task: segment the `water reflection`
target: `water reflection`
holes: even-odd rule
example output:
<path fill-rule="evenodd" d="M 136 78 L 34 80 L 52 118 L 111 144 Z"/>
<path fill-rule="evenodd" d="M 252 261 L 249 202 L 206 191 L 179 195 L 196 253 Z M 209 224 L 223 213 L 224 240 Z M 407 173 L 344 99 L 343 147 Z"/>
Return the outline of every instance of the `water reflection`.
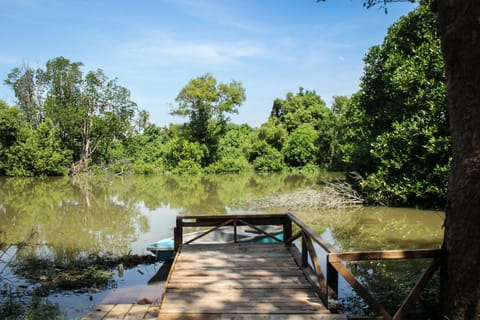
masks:
<path fill-rule="evenodd" d="M 38 244 L 49 245 L 52 257 L 58 259 L 72 259 L 79 254 L 93 254 L 106 253 L 121 255 L 131 252 L 139 253 L 149 243 L 171 234 L 176 215 L 181 214 L 224 214 L 228 212 L 250 210 L 238 200 L 250 199 L 312 186 L 322 179 L 331 179 L 328 175 L 323 176 L 283 175 L 249 175 L 203 177 L 195 176 L 115 177 L 74 177 L 34 179 L 0 178 L 0 242 L 9 244 L 27 241 Z M 26 255 L 38 253 L 25 249 L 22 254 Z"/>

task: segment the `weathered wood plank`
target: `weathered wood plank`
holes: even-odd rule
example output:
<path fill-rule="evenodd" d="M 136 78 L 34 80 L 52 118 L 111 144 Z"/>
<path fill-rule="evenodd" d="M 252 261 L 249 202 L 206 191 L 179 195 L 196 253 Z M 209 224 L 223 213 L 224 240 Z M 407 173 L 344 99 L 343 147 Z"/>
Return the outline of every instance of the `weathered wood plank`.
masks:
<path fill-rule="evenodd" d="M 100 305 L 98 306 L 92 311 L 87 315 L 81 318 L 81 320 L 96 320 L 103 319 L 107 313 L 111 310 L 112 310 L 115 305 L 113 304 L 103 304 L 105 305 Z"/>
<path fill-rule="evenodd" d="M 125 315 L 123 319 L 126 320 L 133 320 L 144 319 L 144 318 L 151 306 L 152 305 L 147 304 L 143 305 L 138 304 L 134 304 L 128 311 Z"/>
<path fill-rule="evenodd" d="M 240 299 L 257 299 L 257 297 L 262 297 L 266 299 L 300 299 L 306 298 L 313 299 L 319 299 L 315 293 L 308 289 L 302 290 L 287 288 L 280 288 L 275 291 L 275 295 L 272 295 L 271 289 L 267 288 L 257 288 L 233 289 L 226 291 L 228 292 L 222 291 L 216 292 L 208 288 L 201 287 L 194 291 L 190 292 L 186 292 L 182 289 L 169 287 L 167 291 L 170 296 L 178 295 L 187 298 L 191 297 L 196 298 L 205 296 L 207 294 L 211 297 L 229 298 L 234 297 Z"/>
<path fill-rule="evenodd" d="M 123 318 L 133 306 L 132 304 L 117 304 L 110 310 L 104 319 L 106 320 L 115 319 L 123 319 Z"/>
<path fill-rule="evenodd" d="M 223 320 L 227 319 L 232 320 L 253 320 L 251 319 L 260 320 L 312 320 L 344 320 L 347 318 L 343 315 L 327 314 L 304 314 L 300 315 L 292 314 L 252 314 L 248 313 L 244 314 L 230 314 L 226 313 L 222 314 L 205 314 L 185 313 L 181 313 L 181 320 Z M 174 314 L 168 314 L 166 313 L 161 316 L 161 320 L 178 320 L 179 317 L 178 313 Z"/>
<path fill-rule="evenodd" d="M 196 276 L 198 277 L 215 276 L 219 276 L 223 275 L 225 278 L 240 277 L 266 277 L 275 275 L 288 277 L 289 276 L 303 276 L 302 272 L 298 268 L 291 268 L 263 269 L 241 268 L 235 268 L 237 269 L 229 268 L 218 268 L 206 270 L 200 270 L 192 268 L 188 268 L 184 269 L 180 268 L 175 272 L 175 276 L 180 277 Z"/>
<path fill-rule="evenodd" d="M 415 250 L 396 250 L 374 251 L 361 251 L 351 252 L 331 253 L 329 256 L 329 261 L 332 262 L 353 261 L 372 260 L 387 260 L 408 259 L 431 258 L 439 258 L 441 255 L 441 249 L 417 249 Z"/>
<path fill-rule="evenodd" d="M 284 244 L 252 244 L 238 243 L 236 244 L 208 245 L 194 245 L 182 246 L 169 277 L 162 303 L 159 318 L 164 319 L 174 319 L 175 315 L 183 319 L 215 319 L 215 315 L 232 315 L 232 320 L 247 314 L 258 316 L 258 315 L 296 315 L 303 320 L 305 315 L 330 315 L 329 310 L 325 307 L 308 282 Z M 343 315 L 338 319 L 346 319 Z"/>
<path fill-rule="evenodd" d="M 159 306 L 155 304 L 102 304 L 104 305 L 99 305 L 92 311 L 87 315 L 81 318 L 81 320 L 116 320 L 120 319 L 129 320 L 146 319 L 150 320 L 157 319 L 159 312 Z"/>

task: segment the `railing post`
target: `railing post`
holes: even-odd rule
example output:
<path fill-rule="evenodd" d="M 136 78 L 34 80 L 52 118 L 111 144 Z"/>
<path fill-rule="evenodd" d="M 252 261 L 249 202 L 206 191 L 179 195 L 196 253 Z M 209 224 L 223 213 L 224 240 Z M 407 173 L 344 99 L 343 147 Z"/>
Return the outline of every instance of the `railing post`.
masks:
<path fill-rule="evenodd" d="M 336 300 L 338 299 L 338 272 L 333 266 L 330 262 L 329 259 L 330 256 L 327 252 L 327 260 L 326 258 L 327 264 L 327 296 L 332 298 Z"/>
<path fill-rule="evenodd" d="M 234 232 L 234 243 L 237 243 L 237 219 L 235 219 L 233 220 Z"/>
<path fill-rule="evenodd" d="M 306 236 L 306 235 L 303 231 L 302 233 L 302 248 L 301 255 L 302 253 L 301 259 L 302 259 L 301 263 L 302 268 L 307 268 L 308 266 L 308 249 L 306 241 L 307 241 Z"/>
<path fill-rule="evenodd" d="M 179 248 L 183 243 L 183 220 L 177 218 L 176 222 L 176 226 L 174 229 L 174 251 L 177 252 Z"/>
<path fill-rule="evenodd" d="M 288 217 L 284 220 L 283 227 L 284 242 L 292 237 L 292 222 L 290 218 Z"/>

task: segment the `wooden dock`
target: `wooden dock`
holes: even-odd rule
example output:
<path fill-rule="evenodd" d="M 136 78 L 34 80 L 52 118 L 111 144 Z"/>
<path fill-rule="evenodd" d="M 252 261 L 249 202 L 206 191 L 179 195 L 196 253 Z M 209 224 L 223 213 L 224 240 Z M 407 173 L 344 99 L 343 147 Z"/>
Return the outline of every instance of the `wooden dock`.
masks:
<path fill-rule="evenodd" d="M 87 315 L 81 318 L 81 320 L 115 320 L 119 319 L 128 320 L 137 320 L 141 319 L 148 320 L 156 320 L 158 317 L 158 313 L 159 309 L 158 305 L 152 304 L 103 304 L 98 306 L 91 312 Z"/>
<path fill-rule="evenodd" d="M 101 305 L 83 320 L 141 319 L 176 319 L 235 319 L 239 320 L 254 319 L 274 320 L 293 319 L 342 319 L 353 318 L 340 314 L 333 314 L 325 307 L 330 303 L 334 305 L 337 301 L 338 281 L 340 275 L 369 306 L 376 316 L 368 317 L 352 317 L 358 319 L 374 319 L 397 320 L 407 318 L 408 311 L 439 266 L 442 253 L 441 249 L 396 250 L 349 252 L 339 252 L 328 242 L 292 214 L 278 215 L 177 216 L 174 234 L 176 255 L 165 288 L 160 306 L 152 305 Z M 378 302 L 347 268 L 347 262 L 367 260 L 401 260 L 406 259 L 432 259 L 432 261 L 393 316 Z M 237 241 L 237 226 L 247 225 L 277 242 L 265 244 L 255 243 L 241 243 Z M 230 243 L 196 244 L 196 240 L 224 226 L 233 227 L 234 241 Z M 261 227 L 269 225 L 282 226 L 283 240 L 262 230 Z M 183 233 L 193 229 L 203 229 L 203 234 L 184 242 Z M 326 269 L 322 268 L 316 248 L 321 248 L 326 256 Z"/>
<path fill-rule="evenodd" d="M 319 298 L 311 285 L 307 280 L 284 243 L 262 244 L 242 243 L 215 245 L 197 245 L 183 246 L 177 256 L 172 268 L 161 305 L 159 319 L 347 319 L 342 315 L 332 315 Z"/>

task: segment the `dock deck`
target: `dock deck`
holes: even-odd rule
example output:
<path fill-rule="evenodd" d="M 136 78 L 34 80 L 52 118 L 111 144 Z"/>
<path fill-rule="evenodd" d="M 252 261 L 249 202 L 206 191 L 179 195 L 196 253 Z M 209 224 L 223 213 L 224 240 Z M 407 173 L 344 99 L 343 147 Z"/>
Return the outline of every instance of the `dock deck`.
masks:
<path fill-rule="evenodd" d="M 98 306 L 92 311 L 87 315 L 81 318 L 81 320 L 115 320 L 119 319 L 128 320 L 137 320 L 141 319 L 148 320 L 156 320 L 158 316 L 158 306 L 155 304 L 103 304 Z"/>
<path fill-rule="evenodd" d="M 363 319 L 404 319 L 425 286 L 439 268 L 442 255 L 442 249 L 390 250 L 346 252 L 340 252 L 291 213 L 275 215 L 178 216 L 174 233 L 176 257 L 169 274 L 160 306 L 116 305 L 101 305 L 84 319 L 150 319 L 158 314 L 158 319 L 234 319 L 238 320 L 253 319 L 277 320 L 290 319 L 348 319 L 344 314 L 332 314 L 325 306 L 331 301 L 336 303 L 340 275 L 368 305 L 376 315 L 372 317 L 359 317 Z M 384 260 L 402 260 L 406 259 L 431 259 L 431 262 L 393 316 L 368 291 L 347 268 L 346 264 L 353 261 Z M 230 243 L 200 244 L 194 242 L 201 237 L 224 226 L 233 227 L 234 241 Z M 242 243 L 237 241 L 237 226 L 246 225 L 278 243 Z M 212 227 L 193 239 L 183 241 L 184 229 Z M 258 227 L 267 225 L 283 226 L 283 240 Z M 326 253 L 326 270 L 322 268 L 316 246 Z M 293 242 L 301 242 L 299 249 Z"/>
<path fill-rule="evenodd" d="M 195 245 L 183 246 L 177 256 L 171 271 L 160 308 L 159 319 L 301 319 L 347 319 L 344 315 L 332 315 L 319 298 L 290 253 L 284 243 L 270 244 L 231 243 L 218 245 Z"/>

